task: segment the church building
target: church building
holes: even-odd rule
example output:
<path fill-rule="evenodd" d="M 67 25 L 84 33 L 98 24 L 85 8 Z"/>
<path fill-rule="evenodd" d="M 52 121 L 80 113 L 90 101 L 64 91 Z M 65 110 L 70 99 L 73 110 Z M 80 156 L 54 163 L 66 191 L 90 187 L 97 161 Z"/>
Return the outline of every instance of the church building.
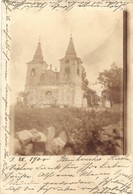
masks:
<path fill-rule="evenodd" d="M 40 40 L 39 42 L 36 50 L 32 60 L 31 61 L 27 63 L 27 74 L 26 78 L 25 91 L 27 94 L 27 101 L 29 106 L 36 107 L 45 107 L 49 106 L 54 107 L 54 106 L 63 107 L 85 107 L 87 106 L 87 102 L 84 94 L 85 92 L 82 88 L 82 74 L 83 68 L 81 59 L 77 56 L 74 46 L 72 37 L 70 37 L 69 43 L 64 57 L 60 59 L 60 71 L 54 70 L 52 69 L 52 65 L 48 65 L 44 60 L 42 52 Z"/>

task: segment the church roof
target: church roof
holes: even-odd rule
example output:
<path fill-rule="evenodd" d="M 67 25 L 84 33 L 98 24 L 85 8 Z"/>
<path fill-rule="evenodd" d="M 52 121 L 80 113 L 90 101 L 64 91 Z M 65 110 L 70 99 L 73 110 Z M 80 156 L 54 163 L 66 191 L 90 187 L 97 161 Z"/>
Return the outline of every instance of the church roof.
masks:
<path fill-rule="evenodd" d="M 41 46 L 41 44 L 39 40 L 37 47 L 37 48 L 33 57 L 32 61 L 29 63 L 43 63 L 44 62 L 43 57 Z"/>
<path fill-rule="evenodd" d="M 76 56 L 76 52 L 74 46 L 72 37 L 70 37 L 70 39 L 66 53 L 66 56 Z"/>

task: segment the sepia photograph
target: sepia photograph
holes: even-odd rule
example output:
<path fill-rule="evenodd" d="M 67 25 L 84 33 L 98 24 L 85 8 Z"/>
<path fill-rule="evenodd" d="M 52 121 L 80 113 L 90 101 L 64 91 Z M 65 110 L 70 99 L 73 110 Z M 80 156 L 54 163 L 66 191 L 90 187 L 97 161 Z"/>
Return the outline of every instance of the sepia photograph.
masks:
<path fill-rule="evenodd" d="M 99 10 L 77 9 L 75 8 L 69 11 L 59 11 L 46 9 L 45 11 L 29 10 L 23 10 L 19 11 L 15 10 L 11 13 L 11 22 L 10 26 L 11 42 L 10 59 L 11 57 L 10 72 L 11 93 L 10 98 L 10 108 L 11 116 L 10 131 L 11 135 L 10 142 L 11 155 L 23 156 L 68 155 L 124 155 L 124 140 L 125 136 L 124 121 L 124 98 L 125 94 L 124 81 L 124 63 L 123 12 L 119 11 L 114 12 L 103 10 Z"/>

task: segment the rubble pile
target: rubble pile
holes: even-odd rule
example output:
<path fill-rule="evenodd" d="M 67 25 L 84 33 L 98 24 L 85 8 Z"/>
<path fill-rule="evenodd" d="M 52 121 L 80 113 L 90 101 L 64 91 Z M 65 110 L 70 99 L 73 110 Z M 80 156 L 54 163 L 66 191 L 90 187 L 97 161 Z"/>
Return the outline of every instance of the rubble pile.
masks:
<path fill-rule="evenodd" d="M 100 127 L 99 125 L 94 127 L 90 130 L 89 129 L 90 126 L 85 126 L 84 129 L 81 120 L 78 120 L 78 125 L 75 125 L 75 128 L 67 128 L 67 130 L 63 130 L 57 133 L 58 129 L 57 131 L 54 127 L 49 127 L 41 132 L 36 129 L 27 130 L 23 130 L 16 132 L 14 141 L 15 155 L 74 155 L 72 154 L 90 155 L 94 154 L 101 155 L 119 155 L 123 154 L 123 125 L 120 121 L 115 124 Z"/>
<path fill-rule="evenodd" d="M 56 137 L 55 129 L 54 127 L 50 127 L 45 130 L 41 132 L 36 129 L 27 130 L 23 130 L 18 132 L 16 132 L 14 139 L 14 149 L 15 155 L 51 155 L 62 154 L 66 153 L 68 154 L 72 154 L 72 151 L 70 147 L 68 146 L 67 145 L 67 136 L 64 130 Z M 63 152 L 64 150 L 64 153 Z"/>

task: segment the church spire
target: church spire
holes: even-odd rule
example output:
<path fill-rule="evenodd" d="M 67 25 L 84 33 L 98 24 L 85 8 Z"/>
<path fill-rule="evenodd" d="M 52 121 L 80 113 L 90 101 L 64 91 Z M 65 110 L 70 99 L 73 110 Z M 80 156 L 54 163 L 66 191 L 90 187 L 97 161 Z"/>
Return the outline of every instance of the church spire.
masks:
<path fill-rule="evenodd" d="M 76 56 L 76 53 L 73 42 L 72 34 L 70 35 L 70 39 L 66 53 L 66 56 Z"/>
<path fill-rule="evenodd" d="M 38 45 L 36 50 L 32 61 L 36 63 L 40 63 L 43 62 L 43 56 L 41 46 L 40 37 L 39 40 Z"/>

